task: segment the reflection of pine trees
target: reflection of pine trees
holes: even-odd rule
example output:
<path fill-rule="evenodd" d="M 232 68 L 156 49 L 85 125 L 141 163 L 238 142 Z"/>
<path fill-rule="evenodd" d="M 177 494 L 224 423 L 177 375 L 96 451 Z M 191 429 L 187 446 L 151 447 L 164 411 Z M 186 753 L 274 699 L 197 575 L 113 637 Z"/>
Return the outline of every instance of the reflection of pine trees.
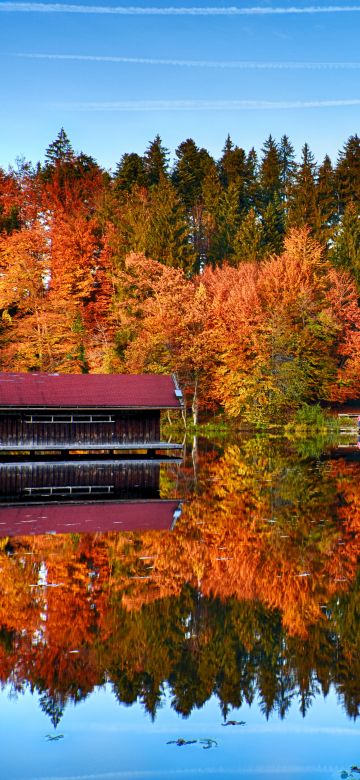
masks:
<path fill-rule="evenodd" d="M 54 729 L 56 729 L 63 715 L 65 707 L 66 702 L 64 698 L 61 694 L 57 693 L 52 694 L 45 692 L 40 698 L 39 702 L 41 709 L 50 719 Z"/>
<path fill-rule="evenodd" d="M 360 712 L 360 661 L 358 657 L 358 631 L 353 624 L 351 613 L 358 624 L 354 601 L 359 602 L 359 582 L 348 598 L 336 599 L 326 621 L 311 628 L 308 639 L 287 636 L 282 626 L 279 611 L 265 608 L 259 604 L 232 599 L 225 603 L 217 599 L 199 598 L 196 590 L 186 587 L 178 598 L 165 598 L 147 606 L 134 615 L 122 610 L 119 604 L 113 606 L 117 627 L 105 641 L 97 641 L 97 672 L 92 685 L 102 684 L 104 679 L 108 680 L 119 703 L 130 705 L 138 701 L 153 720 L 164 700 L 165 691 L 169 690 L 172 706 L 182 717 L 188 717 L 193 709 L 201 708 L 213 694 L 218 698 L 224 721 L 230 710 L 258 700 L 260 708 L 266 718 L 273 714 L 285 718 L 291 706 L 298 708 L 304 716 L 317 695 L 327 696 L 330 686 L 334 685 L 349 716 L 357 719 Z M 54 728 L 59 724 L 67 701 L 79 701 L 92 691 L 81 688 L 82 663 L 71 671 L 75 677 L 55 682 L 51 692 L 42 690 L 39 707 L 48 715 Z M 26 668 L 27 679 L 36 690 L 38 683 L 31 676 L 31 668 Z M 25 680 L 17 679 L 15 684 L 18 690 Z"/>

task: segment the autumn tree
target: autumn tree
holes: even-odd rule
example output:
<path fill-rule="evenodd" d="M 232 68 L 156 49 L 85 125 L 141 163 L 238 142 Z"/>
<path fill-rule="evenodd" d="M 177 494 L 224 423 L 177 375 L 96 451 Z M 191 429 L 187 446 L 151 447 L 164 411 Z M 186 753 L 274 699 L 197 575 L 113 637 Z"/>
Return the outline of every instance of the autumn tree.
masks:
<path fill-rule="evenodd" d="M 205 286 L 201 281 L 188 279 L 181 268 L 169 268 L 157 262 L 147 259 L 142 255 L 128 255 L 123 276 L 123 288 L 130 290 L 130 301 L 125 294 L 123 302 L 119 304 L 119 315 L 122 326 L 128 334 L 129 341 L 125 354 L 125 361 L 128 372 L 176 373 L 185 392 L 191 403 L 194 419 L 197 420 L 199 403 L 204 400 L 205 390 L 202 381 L 211 360 L 209 353 L 209 343 L 206 335 L 207 299 Z"/>
<path fill-rule="evenodd" d="M 15 177 L 12 172 L 6 173 L 0 167 L 0 234 L 4 232 L 10 233 L 14 230 L 19 229 L 20 225 L 21 192 Z"/>
<path fill-rule="evenodd" d="M 348 277 L 338 276 L 323 259 L 320 246 L 310 238 L 306 230 L 291 233 L 285 244 L 285 249 L 281 257 L 270 259 L 251 271 L 239 269 L 239 279 L 233 278 L 222 312 L 217 318 L 214 332 L 218 334 L 218 345 L 224 345 L 218 371 L 218 392 L 229 414 L 236 415 L 242 414 L 249 419 L 279 419 L 303 400 L 331 399 L 340 381 L 342 388 L 341 397 L 350 397 L 356 390 L 356 377 L 359 371 L 355 344 L 359 338 L 360 322 L 355 289 Z"/>
<path fill-rule="evenodd" d="M 13 232 L 10 236 L 0 238 L 0 257 L 1 269 L 0 292 L 0 306 L 2 313 L 2 362 L 4 370 L 47 370 L 53 366 L 53 357 L 57 339 L 51 328 L 51 314 L 48 309 L 46 297 L 46 279 L 49 272 L 49 248 L 45 232 L 38 224 L 25 230 Z"/>

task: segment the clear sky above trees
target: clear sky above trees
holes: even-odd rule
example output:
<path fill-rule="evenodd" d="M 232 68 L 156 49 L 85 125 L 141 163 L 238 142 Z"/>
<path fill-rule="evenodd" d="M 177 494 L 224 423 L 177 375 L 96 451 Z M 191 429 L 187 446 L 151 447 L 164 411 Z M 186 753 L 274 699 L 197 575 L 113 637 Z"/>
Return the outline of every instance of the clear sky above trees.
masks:
<path fill-rule="evenodd" d="M 181 14 L 149 13 L 149 4 L 140 3 L 140 13 L 131 13 L 124 3 L 125 13 L 108 13 L 121 3 L 114 0 L 106 3 L 107 13 L 101 11 L 101 1 L 89 0 L 70 13 L 62 4 L 42 3 L 9 3 L 0 0 L 1 100 L 2 104 L 0 165 L 5 167 L 21 153 L 36 163 L 61 126 L 65 127 L 76 150 L 91 154 L 105 167 L 114 167 L 125 151 L 141 152 L 158 132 L 173 155 L 182 140 L 191 137 L 218 158 L 228 131 L 238 146 L 259 148 L 270 132 L 277 139 L 285 133 L 290 136 L 298 156 L 304 142 L 308 140 L 317 159 L 322 159 L 326 151 L 334 159 L 337 149 L 359 128 L 360 108 L 357 84 L 359 75 L 358 36 L 360 13 L 343 9 L 333 12 L 330 4 L 320 0 L 317 13 L 306 12 L 306 0 L 295 3 L 299 13 L 272 13 L 275 6 L 287 12 L 292 4 L 288 2 L 265 3 L 256 15 L 250 10 L 256 3 L 241 4 L 241 15 L 214 14 L 214 5 L 226 7 L 230 3 L 200 3 L 183 2 L 158 4 L 164 9 L 168 5 L 185 9 Z M 203 5 L 202 14 L 190 13 L 193 5 Z"/>

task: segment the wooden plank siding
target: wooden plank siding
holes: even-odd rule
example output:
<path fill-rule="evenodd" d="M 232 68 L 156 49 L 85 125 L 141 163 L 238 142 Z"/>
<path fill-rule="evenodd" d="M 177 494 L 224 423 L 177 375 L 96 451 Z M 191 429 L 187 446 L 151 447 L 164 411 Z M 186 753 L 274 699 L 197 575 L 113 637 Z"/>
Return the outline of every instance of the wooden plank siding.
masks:
<path fill-rule="evenodd" d="M 63 461 L 51 463 L 14 463 L 0 464 L 0 503 L 38 501 L 45 497 L 60 501 L 66 499 L 75 500 L 86 497 L 90 500 L 105 496 L 111 500 L 137 498 L 159 498 L 160 465 L 153 462 L 115 462 L 93 463 L 88 461 L 76 463 Z"/>
<path fill-rule="evenodd" d="M 106 410 L 101 421 L 93 420 L 92 422 L 79 419 L 86 416 L 86 410 L 49 410 L 49 414 L 35 409 L 28 409 L 24 411 L 8 411 L 0 413 L 0 450 L 19 449 L 29 450 L 56 449 L 122 449 L 135 444 L 153 447 L 157 444 L 161 445 L 160 438 L 160 411 L 152 409 L 148 410 Z M 101 418 L 101 409 L 90 409 L 87 417 Z M 65 421 L 73 414 L 74 422 Z"/>

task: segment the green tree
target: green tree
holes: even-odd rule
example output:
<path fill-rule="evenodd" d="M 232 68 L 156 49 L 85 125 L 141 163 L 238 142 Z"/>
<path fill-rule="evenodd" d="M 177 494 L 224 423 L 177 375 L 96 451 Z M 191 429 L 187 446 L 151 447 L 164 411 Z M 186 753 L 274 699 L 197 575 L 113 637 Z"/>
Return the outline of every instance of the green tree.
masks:
<path fill-rule="evenodd" d="M 260 206 L 263 211 L 275 198 L 279 199 L 282 186 L 281 178 L 282 168 L 282 163 L 278 147 L 273 137 L 269 135 L 262 149 L 262 157 L 259 168 Z"/>
<path fill-rule="evenodd" d="M 360 207 L 351 202 L 346 207 L 344 214 L 337 229 L 335 237 L 330 254 L 330 259 L 335 266 L 347 269 L 355 280 L 360 291 Z"/>
<path fill-rule="evenodd" d="M 297 169 L 289 200 L 288 224 L 292 227 L 300 227 L 307 226 L 313 229 L 316 225 L 317 219 L 316 177 L 316 165 L 314 157 L 307 143 L 302 148 L 302 156 L 301 161 Z"/>
<path fill-rule="evenodd" d="M 262 234 L 263 255 L 267 256 L 271 254 L 280 254 L 283 248 L 285 233 L 285 218 L 283 206 L 278 194 L 268 204 L 262 215 Z"/>
<path fill-rule="evenodd" d="M 56 138 L 48 147 L 45 154 L 45 167 L 53 166 L 59 163 L 70 163 L 74 158 L 74 153 L 73 148 L 64 128 L 61 128 Z"/>
<path fill-rule="evenodd" d="M 191 273 L 195 264 L 196 256 L 190 240 L 190 232 L 186 212 L 171 182 L 163 176 L 157 185 L 152 188 L 150 199 L 150 211 L 145 251 L 147 255 L 169 266 L 176 268 L 181 268 Z"/>
<path fill-rule="evenodd" d="M 360 200 L 360 138 L 357 134 L 349 138 L 342 149 L 339 154 L 335 174 L 336 172 L 337 187 L 339 199 L 339 209 L 342 214 L 345 211 L 346 205 L 351 201 L 357 204 Z"/>
<path fill-rule="evenodd" d="M 145 185 L 145 176 L 144 161 L 142 157 L 135 153 L 125 153 L 117 165 L 114 177 L 114 186 L 116 191 L 124 191 L 129 192 L 135 184 L 141 186 Z"/>
<path fill-rule="evenodd" d="M 172 180 L 178 194 L 185 207 L 189 210 L 193 207 L 201 200 L 203 184 L 206 177 L 211 171 L 215 172 L 215 162 L 208 152 L 203 148 L 198 148 L 192 138 L 188 139 L 179 145 L 175 153 L 177 158 L 172 175 Z"/>
<path fill-rule="evenodd" d="M 316 230 L 317 237 L 322 243 L 327 244 L 331 239 L 333 235 L 333 229 L 338 217 L 337 210 L 337 199 L 334 170 L 329 156 L 326 155 L 323 162 L 319 168 L 316 183 L 316 192 L 318 216 Z"/>
<path fill-rule="evenodd" d="M 220 264 L 226 259 L 231 265 L 233 260 L 235 236 L 240 222 L 239 211 L 239 190 L 237 185 L 234 181 L 225 190 L 221 185 L 218 175 L 211 172 L 206 178 L 203 188 L 204 210 L 204 233 L 206 244 L 207 263 L 213 266 Z"/>
<path fill-rule="evenodd" d="M 248 184 L 249 172 L 249 166 L 244 149 L 234 145 L 228 135 L 218 166 L 221 184 L 227 189 L 231 186 L 236 186 L 239 194 L 239 205 L 238 203 L 239 212 L 243 211 L 246 207 L 245 195 L 246 185 Z"/>
<path fill-rule="evenodd" d="M 207 250 L 209 228 L 211 230 L 211 219 L 204 208 L 204 200 L 203 187 L 206 179 L 208 188 L 212 187 L 211 182 L 217 187 L 217 173 L 214 160 L 205 149 L 197 147 L 193 139 L 188 139 L 176 149 L 177 160 L 172 175 L 172 180 L 181 201 L 186 209 L 190 233 L 190 239 L 197 259 L 196 264 L 197 271 L 208 263 Z"/>
<path fill-rule="evenodd" d="M 282 135 L 278 149 L 280 161 L 281 196 L 282 200 L 286 203 L 293 184 L 297 166 L 296 167 L 294 148 L 286 135 Z"/>
<path fill-rule="evenodd" d="M 246 159 L 246 169 L 244 195 L 244 203 L 245 209 L 256 208 L 256 206 L 259 201 L 259 192 L 258 169 L 258 160 L 256 152 L 253 147 L 249 152 Z"/>
<path fill-rule="evenodd" d="M 157 185 L 153 186 L 150 190 L 134 185 L 130 192 L 124 192 L 120 204 L 116 201 L 113 207 L 112 219 L 114 228 L 113 242 L 113 255 L 116 263 L 122 268 L 126 255 L 132 252 L 139 252 L 167 265 L 183 268 L 190 272 L 195 262 L 195 256 L 187 216 L 172 184 L 166 177 L 162 175 Z"/>
<path fill-rule="evenodd" d="M 234 239 L 234 264 L 237 265 L 242 262 L 256 262 L 262 259 L 264 234 L 261 218 L 257 215 L 254 209 L 250 209 L 241 222 Z"/>
<path fill-rule="evenodd" d="M 145 152 L 143 159 L 145 178 L 145 182 L 148 187 L 151 187 L 159 183 L 162 176 L 167 176 L 168 170 L 168 150 L 163 146 L 162 141 L 159 135 L 156 135 L 155 139 L 151 142 Z"/>

